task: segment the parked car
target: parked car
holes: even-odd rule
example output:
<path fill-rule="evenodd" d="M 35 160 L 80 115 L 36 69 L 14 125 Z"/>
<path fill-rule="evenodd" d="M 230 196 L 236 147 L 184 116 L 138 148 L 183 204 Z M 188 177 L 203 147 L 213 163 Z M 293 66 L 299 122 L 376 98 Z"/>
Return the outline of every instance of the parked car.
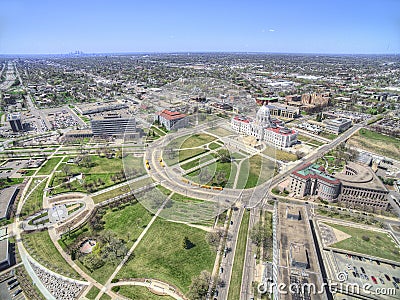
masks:
<path fill-rule="evenodd" d="M 374 284 L 377 284 L 377 281 L 375 277 L 373 276 L 371 276 L 371 278 Z"/>
<path fill-rule="evenodd" d="M 391 281 L 390 277 L 386 274 L 383 275 L 385 276 L 386 280 Z"/>

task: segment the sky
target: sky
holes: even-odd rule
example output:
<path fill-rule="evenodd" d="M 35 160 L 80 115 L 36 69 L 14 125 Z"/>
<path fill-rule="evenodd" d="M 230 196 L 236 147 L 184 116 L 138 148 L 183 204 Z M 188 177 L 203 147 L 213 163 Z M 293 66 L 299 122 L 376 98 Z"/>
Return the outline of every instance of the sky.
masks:
<path fill-rule="evenodd" d="M 78 0 L 0 0 L 0 54 L 63 54 L 79 50 L 86 53 L 151 52 L 263 52 L 298 53 L 375 54 L 400 53 L 400 0 L 212 0 L 159 1 L 147 0 Z"/>

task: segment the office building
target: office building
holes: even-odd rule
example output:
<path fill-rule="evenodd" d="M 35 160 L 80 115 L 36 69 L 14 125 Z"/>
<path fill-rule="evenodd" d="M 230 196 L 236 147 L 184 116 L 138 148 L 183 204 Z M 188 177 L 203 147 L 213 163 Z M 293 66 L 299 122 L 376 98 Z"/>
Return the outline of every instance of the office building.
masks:
<path fill-rule="evenodd" d="M 336 119 L 327 119 L 323 120 L 323 124 L 325 124 L 325 129 L 330 132 L 337 135 L 349 129 L 352 125 L 352 121 L 349 119 L 342 118 L 338 118 Z"/>
<path fill-rule="evenodd" d="M 9 122 L 13 132 L 18 132 L 23 130 L 23 128 L 21 120 L 21 114 L 19 113 L 11 113 L 7 115 L 7 121 Z"/>
<path fill-rule="evenodd" d="M 136 128 L 136 122 L 134 118 L 128 115 L 122 115 L 118 113 L 108 112 L 110 113 L 104 113 L 103 115 L 94 117 L 91 121 L 91 126 L 94 137 L 117 137 L 134 138 L 140 136 Z"/>

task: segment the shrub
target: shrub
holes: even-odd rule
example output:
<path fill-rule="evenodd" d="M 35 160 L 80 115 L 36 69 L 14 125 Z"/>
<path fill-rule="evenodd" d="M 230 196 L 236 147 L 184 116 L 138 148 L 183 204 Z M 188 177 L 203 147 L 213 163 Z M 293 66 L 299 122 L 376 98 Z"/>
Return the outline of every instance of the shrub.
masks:
<path fill-rule="evenodd" d="M 371 240 L 370 239 L 368 236 L 363 235 L 362 238 L 363 240 L 367 242 Z"/>

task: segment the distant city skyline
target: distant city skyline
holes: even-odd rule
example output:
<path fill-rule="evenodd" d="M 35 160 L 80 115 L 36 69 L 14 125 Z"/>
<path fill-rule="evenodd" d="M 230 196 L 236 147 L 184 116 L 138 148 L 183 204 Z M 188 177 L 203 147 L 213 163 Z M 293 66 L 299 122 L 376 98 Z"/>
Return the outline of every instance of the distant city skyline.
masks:
<path fill-rule="evenodd" d="M 290 0 L 278 1 L 263 0 L 237 1 L 165 1 L 91 1 L 1 0 L 0 5 L 0 55 L 9 54 L 65 54 L 77 51 L 89 53 L 208 52 L 249 52 L 282 53 L 345 54 L 400 54 L 400 1 L 392 0 L 354 1 L 344 0 L 328 1 L 314 0 L 294 1 Z"/>

